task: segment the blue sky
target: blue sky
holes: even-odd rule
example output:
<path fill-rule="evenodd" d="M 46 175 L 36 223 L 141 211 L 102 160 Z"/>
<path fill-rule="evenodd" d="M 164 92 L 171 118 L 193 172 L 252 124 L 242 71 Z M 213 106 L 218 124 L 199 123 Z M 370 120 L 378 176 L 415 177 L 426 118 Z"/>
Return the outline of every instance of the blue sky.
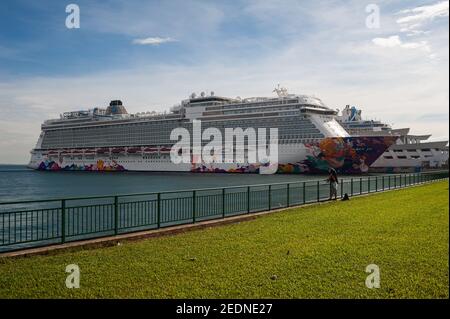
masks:
<path fill-rule="evenodd" d="M 330 107 L 342 109 L 346 104 L 359 105 L 366 117 L 380 119 L 399 127 L 411 127 L 414 134 L 431 133 L 437 139 L 448 138 L 448 1 L 433 0 L 415 1 L 303 1 L 297 0 L 211 1 L 92 1 L 43 1 L 0 1 L 0 149 L 0 163 L 25 163 L 39 133 L 41 121 L 65 111 L 106 105 L 111 99 L 121 98 L 130 111 L 165 110 L 193 92 L 214 90 L 216 94 L 230 96 L 269 96 L 278 82 L 294 93 L 314 94 L 322 98 Z M 65 25 L 67 14 L 64 9 L 72 2 L 80 7 L 80 29 L 68 29 Z M 368 28 L 366 6 L 372 3 L 380 8 L 380 28 Z"/>

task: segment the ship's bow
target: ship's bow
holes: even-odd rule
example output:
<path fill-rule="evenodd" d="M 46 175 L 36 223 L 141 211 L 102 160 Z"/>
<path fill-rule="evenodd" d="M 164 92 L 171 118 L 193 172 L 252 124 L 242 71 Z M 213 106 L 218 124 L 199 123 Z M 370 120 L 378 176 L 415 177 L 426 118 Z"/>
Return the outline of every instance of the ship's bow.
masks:
<path fill-rule="evenodd" d="M 306 144 L 307 152 L 306 158 L 297 164 L 302 172 L 309 173 L 324 173 L 331 167 L 341 174 L 349 174 L 368 173 L 370 165 L 374 162 L 397 140 L 398 136 L 352 136 L 350 137 L 334 137 L 326 138 L 317 143 Z"/>

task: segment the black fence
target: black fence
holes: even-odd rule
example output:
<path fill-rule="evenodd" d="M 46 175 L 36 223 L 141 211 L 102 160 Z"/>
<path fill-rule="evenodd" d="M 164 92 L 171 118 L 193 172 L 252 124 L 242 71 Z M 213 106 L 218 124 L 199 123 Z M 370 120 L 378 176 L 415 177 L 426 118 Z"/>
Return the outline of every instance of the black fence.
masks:
<path fill-rule="evenodd" d="M 330 184 L 324 181 L 304 181 L 298 182 L 174 191 L 168 192 L 56 199 L 0 203 L 0 252 L 4 252 L 85 239 L 94 238 L 191 223 L 237 215 L 248 214 L 327 200 L 330 196 Z M 346 193 L 351 196 L 400 188 L 448 178 L 449 171 L 368 176 L 340 180 L 338 191 L 340 198 Z"/>

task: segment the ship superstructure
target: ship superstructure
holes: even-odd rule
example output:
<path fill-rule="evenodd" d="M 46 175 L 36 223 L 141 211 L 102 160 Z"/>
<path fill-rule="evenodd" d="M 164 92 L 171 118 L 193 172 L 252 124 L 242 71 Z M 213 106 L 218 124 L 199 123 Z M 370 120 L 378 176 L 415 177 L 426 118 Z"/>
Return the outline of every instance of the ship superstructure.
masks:
<path fill-rule="evenodd" d="M 362 118 L 362 110 L 357 108 L 354 106 L 346 105 L 344 109 L 342 110 L 340 115 L 336 116 L 336 119 L 350 135 L 354 136 L 361 135 L 393 135 L 392 128 L 389 124 L 384 123 L 379 120 L 367 120 Z"/>
<path fill-rule="evenodd" d="M 106 109 L 94 108 L 87 111 L 68 112 L 61 115 L 59 119 L 45 121 L 42 126 L 42 131 L 36 146 L 33 150 L 29 166 L 36 169 L 49 170 L 83 170 L 182 171 L 205 172 L 258 172 L 262 162 L 249 163 L 246 156 L 243 162 L 223 163 L 172 163 L 170 155 L 171 148 L 176 141 L 170 139 L 171 131 L 176 128 L 184 128 L 192 132 L 194 120 L 200 120 L 203 130 L 212 127 L 219 129 L 224 135 L 225 128 L 254 128 L 278 129 L 278 172 L 320 172 L 331 166 L 342 172 L 364 172 L 395 140 L 391 137 L 351 137 L 335 119 L 336 111 L 329 108 L 318 97 L 290 94 L 285 89 L 276 88 L 277 97 L 231 98 L 202 93 L 198 96 L 194 94 L 174 107 L 167 113 L 145 113 L 129 114 L 120 100 L 112 101 Z"/>
<path fill-rule="evenodd" d="M 370 166 L 370 170 L 376 172 L 402 172 L 421 171 L 425 169 L 448 168 L 449 151 L 448 146 L 448 141 L 429 141 L 431 134 L 421 135 L 410 134 L 410 128 L 405 128 L 395 129 L 390 125 L 377 120 L 364 120 L 361 115 L 362 111 L 354 106 L 347 105 L 342 111 L 341 115 L 336 117 L 337 121 L 345 128 L 347 132 L 353 136 L 363 135 L 364 136 L 377 136 L 394 135 L 398 136 L 396 142 L 391 146 Z"/>

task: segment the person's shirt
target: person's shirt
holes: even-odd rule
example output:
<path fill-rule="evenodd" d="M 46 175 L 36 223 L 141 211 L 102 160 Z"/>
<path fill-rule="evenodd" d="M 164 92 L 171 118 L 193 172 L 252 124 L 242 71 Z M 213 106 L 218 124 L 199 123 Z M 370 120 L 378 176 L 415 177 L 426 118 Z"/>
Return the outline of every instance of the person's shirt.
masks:
<path fill-rule="evenodd" d="M 338 183 L 338 180 L 336 172 L 332 171 L 329 176 L 329 180 L 330 182 L 334 182 Z"/>

